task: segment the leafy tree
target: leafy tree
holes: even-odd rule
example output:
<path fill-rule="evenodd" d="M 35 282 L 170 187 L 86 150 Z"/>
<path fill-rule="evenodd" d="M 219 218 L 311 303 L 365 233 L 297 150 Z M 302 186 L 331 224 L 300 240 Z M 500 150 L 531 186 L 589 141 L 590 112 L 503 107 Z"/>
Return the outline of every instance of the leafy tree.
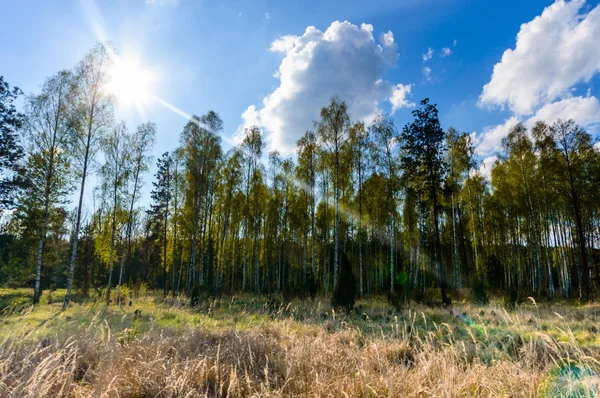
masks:
<path fill-rule="evenodd" d="M 217 165 L 222 153 L 219 134 L 223 128 L 223 124 L 218 114 L 210 110 L 206 115 L 199 117 L 194 115 L 184 128 L 181 140 L 185 159 L 187 179 L 186 206 L 190 215 L 190 224 L 192 228 L 192 236 L 189 272 L 191 277 L 189 281 L 192 285 L 196 285 L 197 267 L 196 261 L 197 253 L 198 235 L 202 213 L 202 234 L 205 225 L 207 211 L 210 205 L 209 199 L 210 185 L 216 174 Z M 204 269 L 202 268 L 199 274 L 199 284 L 204 285 Z"/>
<path fill-rule="evenodd" d="M 25 116 L 16 110 L 14 102 L 22 92 L 17 86 L 11 89 L 9 83 L 4 80 L 3 76 L 0 76 L 0 216 L 3 209 L 12 208 L 17 192 L 17 188 L 22 187 L 23 181 L 20 177 L 21 168 L 19 162 L 24 155 L 24 151 L 20 144 L 17 132 L 23 124 Z"/>
<path fill-rule="evenodd" d="M 117 303 L 120 299 L 123 273 L 125 259 L 128 255 L 133 225 L 134 207 L 138 198 L 138 194 L 143 184 L 142 173 L 148 171 L 148 164 L 150 160 L 148 153 L 151 149 L 155 140 L 156 128 L 155 124 L 151 122 L 141 124 L 137 127 L 136 132 L 128 136 L 128 141 L 129 155 L 127 159 L 128 163 L 125 177 L 124 188 L 130 197 L 130 202 L 125 235 L 123 242 L 123 252 L 121 258 L 117 291 Z"/>
<path fill-rule="evenodd" d="M 70 261 L 67 288 L 63 308 L 68 307 L 70 300 L 73 281 L 73 275 L 75 264 L 85 189 L 85 185 L 90 169 L 91 164 L 103 136 L 113 123 L 114 100 L 108 91 L 109 78 L 108 73 L 111 63 L 108 45 L 100 43 L 96 45 L 78 64 L 75 71 L 75 76 L 78 88 L 75 150 L 76 170 L 80 170 L 80 190 L 77 211 L 72 236 L 72 251 Z"/>
<path fill-rule="evenodd" d="M 396 208 L 396 193 L 398 186 L 398 157 L 397 132 L 393 120 L 388 116 L 378 116 L 371 127 L 371 133 L 373 137 L 375 146 L 379 149 L 375 153 L 376 162 L 382 174 L 386 180 L 386 189 L 387 207 L 389 210 L 389 223 L 388 227 L 390 251 L 390 291 L 393 295 L 395 282 L 395 271 L 394 252 Z"/>
<path fill-rule="evenodd" d="M 315 244 L 315 209 L 316 199 L 315 195 L 317 158 L 317 146 L 316 135 L 311 131 L 307 131 L 300 139 L 297 144 L 298 150 L 298 163 L 297 170 L 299 178 L 303 185 L 303 195 L 310 214 L 311 256 L 311 275 L 313 279 L 312 283 L 314 284 L 314 277 L 316 273 Z M 305 239 L 304 246 L 304 282 L 307 283 L 307 238 L 306 240 L 307 233 L 305 227 L 304 234 Z"/>
<path fill-rule="evenodd" d="M 469 134 L 465 133 L 460 133 L 451 126 L 446 133 L 446 137 L 448 172 L 446 180 L 446 188 L 450 191 L 451 203 L 452 237 L 455 271 L 455 289 L 462 289 L 461 251 L 460 250 L 459 238 L 461 222 L 461 215 L 460 204 L 458 200 L 458 196 L 462 190 L 466 179 L 471 171 L 476 167 L 476 163 L 474 159 L 475 153 L 474 143 Z"/>
<path fill-rule="evenodd" d="M 117 213 L 124 203 L 124 196 L 128 173 L 128 164 L 130 157 L 130 153 L 127 148 L 128 142 L 127 130 L 124 121 L 116 126 L 112 132 L 103 139 L 101 143 L 105 159 L 105 163 L 100 170 L 103 194 L 107 201 L 106 205 L 109 206 L 111 215 L 110 226 L 109 261 L 109 267 L 106 297 L 108 303 L 110 300 L 110 294 L 115 253 L 115 241 L 118 231 L 118 224 Z"/>
<path fill-rule="evenodd" d="M 570 202 L 574 219 L 580 259 L 583 290 L 583 297 L 588 301 L 591 297 L 591 292 L 587 245 L 583 219 L 581 193 L 587 191 L 590 179 L 588 175 L 589 169 L 586 165 L 590 164 L 595 151 L 590 136 L 571 120 L 565 121 L 559 119 L 551 126 L 551 133 L 556 145 L 558 166 L 557 170 L 562 181 L 566 182 L 563 189 L 563 193 Z"/>
<path fill-rule="evenodd" d="M 364 293 L 364 271 L 363 238 L 364 233 L 363 228 L 363 185 L 365 178 L 369 172 L 370 160 L 370 156 L 373 151 L 373 146 L 371 145 L 369 131 L 362 122 L 355 122 L 350 131 L 350 144 L 353 161 L 353 167 L 356 174 L 358 209 L 358 227 L 357 232 L 358 236 L 359 256 L 359 293 L 361 297 Z"/>
<path fill-rule="evenodd" d="M 246 176 L 246 183 L 245 194 L 246 198 L 245 213 L 245 223 L 244 230 L 247 238 L 250 237 L 249 231 L 250 207 L 250 193 L 251 189 L 255 191 L 254 204 L 254 215 L 255 223 L 254 227 L 255 235 L 254 239 L 255 245 L 254 251 L 255 253 L 254 259 L 255 265 L 255 288 L 260 295 L 259 273 L 258 254 L 256 249 L 258 229 L 258 196 L 257 185 L 259 181 L 259 161 L 264 145 L 260 130 L 256 125 L 246 129 L 241 147 L 244 157 Z M 244 243 L 244 259 L 243 272 L 242 291 L 245 291 L 247 275 L 248 244 Z"/>
<path fill-rule="evenodd" d="M 71 170 L 70 165 L 75 123 L 74 109 L 77 92 L 76 82 L 71 73 L 67 71 L 62 71 L 47 80 L 43 86 L 41 94 L 28 97 L 26 103 L 26 122 L 24 126 L 24 133 L 27 143 L 27 151 L 29 155 L 26 175 L 29 182 L 28 194 L 34 199 L 38 199 L 42 214 L 37 250 L 35 286 L 33 304 L 39 303 L 40 295 L 43 250 L 50 213 L 53 207 L 66 202 L 66 196 L 70 191 Z"/>
<path fill-rule="evenodd" d="M 347 112 L 347 107 L 346 103 L 336 96 L 331 98 L 329 105 L 321 109 L 321 118 L 317 125 L 317 133 L 324 146 L 325 154 L 324 158 L 333 178 L 333 187 L 335 211 L 334 238 L 334 261 L 333 280 L 334 290 L 337 285 L 338 273 L 340 214 L 339 208 L 341 179 L 342 159 L 342 154 L 347 143 L 348 139 L 348 132 L 350 125 L 350 118 Z"/>
<path fill-rule="evenodd" d="M 338 283 L 334 289 L 334 292 L 332 298 L 332 306 L 336 308 L 339 307 L 343 308 L 348 314 L 354 306 L 356 293 L 356 282 L 352 270 L 351 264 L 345 252 L 340 252 L 341 261 L 340 274 Z"/>

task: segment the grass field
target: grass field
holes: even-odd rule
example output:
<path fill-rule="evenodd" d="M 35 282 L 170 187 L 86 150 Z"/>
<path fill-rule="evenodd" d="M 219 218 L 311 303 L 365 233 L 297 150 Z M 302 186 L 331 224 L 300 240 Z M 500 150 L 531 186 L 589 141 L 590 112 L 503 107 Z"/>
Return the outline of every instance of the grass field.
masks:
<path fill-rule="evenodd" d="M 374 298 L 359 302 L 350 314 L 336 313 L 325 298 L 281 304 L 252 296 L 225 297 L 203 302 L 196 308 L 187 307 L 187 300 L 164 299 L 158 294 L 134 298 L 124 306 L 110 305 L 91 299 L 79 300 L 62 313 L 61 306 L 64 291 L 43 294 L 41 306 L 30 306 L 30 290 L 0 288 L 0 396 L 123 396 L 127 397 L 180 396 L 447 396 L 597 396 L 600 389 L 600 304 L 578 306 L 572 303 L 541 304 L 530 300 L 512 311 L 495 302 L 485 306 L 457 302 L 447 309 L 411 304 L 398 313 L 382 299 Z"/>

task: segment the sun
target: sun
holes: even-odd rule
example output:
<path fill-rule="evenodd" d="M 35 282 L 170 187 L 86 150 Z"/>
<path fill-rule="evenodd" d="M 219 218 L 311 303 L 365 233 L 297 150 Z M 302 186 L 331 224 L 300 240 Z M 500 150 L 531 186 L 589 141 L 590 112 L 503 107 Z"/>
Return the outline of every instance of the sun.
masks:
<path fill-rule="evenodd" d="M 128 106 L 132 105 L 141 106 L 152 98 L 152 85 L 154 81 L 154 76 L 151 71 L 140 66 L 138 61 L 134 59 L 115 57 L 109 72 L 110 81 L 108 86 L 109 90 L 115 97 L 120 105 Z"/>

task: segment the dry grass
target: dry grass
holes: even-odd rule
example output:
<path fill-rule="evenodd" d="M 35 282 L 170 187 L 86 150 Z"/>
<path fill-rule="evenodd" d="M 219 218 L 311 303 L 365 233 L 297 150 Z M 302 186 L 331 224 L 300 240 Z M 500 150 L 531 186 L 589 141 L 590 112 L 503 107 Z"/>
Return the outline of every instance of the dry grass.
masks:
<path fill-rule="evenodd" d="M 75 305 L 64 314 L 53 308 L 22 309 L 20 314 L 5 315 L 0 334 L 0 396 L 146 397 L 245 396 L 429 396 L 433 397 L 476 396 L 596 396 L 600 388 L 597 335 L 592 328 L 600 314 L 600 307 L 542 307 L 532 304 L 509 313 L 497 305 L 479 307 L 463 304 L 448 310 L 413 307 L 396 315 L 381 301 L 360 302 L 359 310 L 348 316 L 334 313 L 325 302 L 297 302 L 275 309 L 259 299 L 244 297 L 217 300 L 193 311 L 176 302 L 158 302 L 152 298 L 136 301 L 132 307 L 107 309 L 98 304 Z M 54 319 L 36 328 L 10 333 L 8 327 L 39 313 Z M 134 310 L 142 308 L 142 315 L 135 315 Z"/>

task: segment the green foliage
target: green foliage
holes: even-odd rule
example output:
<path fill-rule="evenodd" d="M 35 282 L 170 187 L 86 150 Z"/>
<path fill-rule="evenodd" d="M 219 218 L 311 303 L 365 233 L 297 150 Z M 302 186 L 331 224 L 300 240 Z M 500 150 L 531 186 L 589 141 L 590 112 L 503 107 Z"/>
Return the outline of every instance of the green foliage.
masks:
<path fill-rule="evenodd" d="M 146 297 L 148 294 L 148 285 L 140 279 L 139 278 L 136 284 L 135 284 L 133 288 L 134 294 L 136 298 Z"/>
<path fill-rule="evenodd" d="M 352 266 L 345 252 L 340 251 L 340 271 L 336 288 L 333 293 L 332 300 L 332 306 L 335 308 L 341 307 L 348 313 L 354 307 L 356 294 L 356 282 L 352 270 Z"/>
<path fill-rule="evenodd" d="M 521 299 L 520 295 L 517 289 L 513 287 L 514 288 L 511 288 L 505 293 L 504 298 L 504 304 L 507 308 L 514 309 L 520 303 Z"/>
<path fill-rule="evenodd" d="M 191 307 L 195 307 L 200 303 L 201 297 L 201 290 L 199 285 L 194 285 L 190 292 L 190 305 Z"/>
<path fill-rule="evenodd" d="M 190 306 L 195 307 L 204 302 L 208 301 L 212 297 L 214 297 L 214 292 L 209 286 L 196 284 L 190 291 Z"/>
<path fill-rule="evenodd" d="M 121 303 L 125 303 L 130 299 L 132 298 L 132 292 L 130 288 L 126 285 L 121 285 L 120 288 L 120 295 Z M 117 290 L 119 287 L 120 286 L 116 286 Z"/>
<path fill-rule="evenodd" d="M 424 291 L 420 289 L 417 289 L 412 292 L 412 299 L 415 303 L 420 304 L 422 304 L 425 300 L 425 293 Z"/>
<path fill-rule="evenodd" d="M 396 275 L 394 283 L 394 291 L 387 294 L 387 298 L 390 305 L 392 305 L 398 312 L 402 310 L 406 303 L 407 296 L 406 291 L 406 273 L 401 273 Z"/>
<path fill-rule="evenodd" d="M 307 274 L 306 291 L 310 299 L 314 299 L 316 297 L 317 291 L 317 284 L 314 276 L 311 269 L 309 267 Z"/>
<path fill-rule="evenodd" d="M 24 182 L 20 174 L 22 170 L 19 164 L 20 159 L 23 157 L 24 153 L 18 138 L 17 131 L 22 125 L 24 121 L 24 115 L 17 111 L 14 103 L 18 96 L 22 94 L 21 90 L 17 87 L 10 88 L 10 85 L 0 75 L 0 212 L 6 208 L 10 208 L 14 205 L 18 189 L 23 187 Z"/>
<path fill-rule="evenodd" d="M 489 304 L 489 298 L 486 292 L 485 282 L 484 278 L 479 276 L 475 276 L 471 284 L 470 297 L 473 302 L 481 304 Z"/>

